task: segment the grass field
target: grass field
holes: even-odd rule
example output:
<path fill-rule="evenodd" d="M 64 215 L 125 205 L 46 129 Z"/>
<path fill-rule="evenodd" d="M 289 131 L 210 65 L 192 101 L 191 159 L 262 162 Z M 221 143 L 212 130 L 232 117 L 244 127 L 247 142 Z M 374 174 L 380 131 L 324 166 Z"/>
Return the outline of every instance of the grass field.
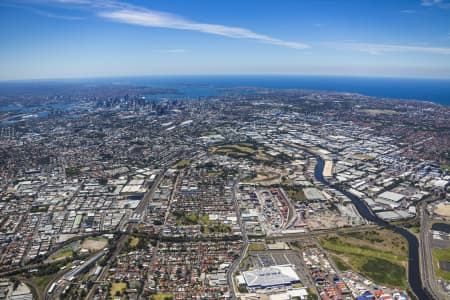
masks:
<path fill-rule="evenodd" d="M 110 292 L 111 298 L 114 299 L 117 292 L 118 292 L 122 293 L 126 288 L 127 287 L 126 283 L 122 282 L 118 283 L 114 282 L 112 285 Z"/>
<path fill-rule="evenodd" d="M 265 245 L 261 243 L 253 243 L 249 244 L 248 250 L 251 251 L 264 251 L 265 249 Z"/>
<path fill-rule="evenodd" d="M 256 150 L 246 145 L 240 144 L 234 144 L 232 145 L 226 145 L 215 148 L 216 147 L 212 148 L 212 152 L 214 153 L 230 155 L 245 156 L 251 154 L 255 154 Z"/>
<path fill-rule="evenodd" d="M 37 288 L 41 291 L 44 292 L 45 289 L 48 284 L 56 275 L 57 274 L 50 274 L 52 275 L 47 275 L 43 276 L 35 277 L 32 279 L 36 284 Z"/>
<path fill-rule="evenodd" d="M 408 260 L 406 242 L 403 238 L 389 230 L 383 229 L 375 231 L 375 230 L 356 232 L 338 235 L 334 234 L 324 236 L 319 239 L 323 247 L 331 253 L 331 257 L 339 269 L 344 270 L 353 270 L 362 274 L 379 284 L 394 287 L 407 288 L 406 268 Z"/>
<path fill-rule="evenodd" d="M 151 296 L 151 300 L 171 300 L 173 299 L 173 295 L 171 294 L 156 294 L 158 295 L 153 295 Z"/>
<path fill-rule="evenodd" d="M 208 172 L 208 176 L 211 177 L 216 177 L 221 176 L 225 173 L 221 170 L 220 171 L 212 172 Z"/>
<path fill-rule="evenodd" d="M 179 169 L 186 167 L 189 163 L 189 160 L 183 159 L 179 161 L 174 165 L 171 167 Z"/>
<path fill-rule="evenodd" d="M 404 257 L 404 260 L 407 260 L 408 252 L 408 245 L 406 240 L 401 236 L 390 230 L 386 229 L 379 229 L 377 230 L 368 230 L 356 232 L 349 233 L 342 235 L 348 243 L 360 246 L 363 248 L 373 249 L 377 251 L 393 253 L 393 254 Z"/>
<path fill-rule="evenodd" d="M 215 154 L 227 155 L 233 157 L 239 158 L 244 157 L 250 158 L 259 161 L 272 161 L 273 157 L 267 154 L 265 147 L 258 147 L 255 145 L 247 143 L 238 143 L 240 144 L 235 144 L 219 146 L 210 148 L 209 151 Z"/>
<path fill-rule="evenodd" d="M 129 243 L 132 248 L 135 248 L 137 246 L 139 242 L 139 238 L 134 236 L 132 237 L 131 238 Z"/>
<path fill-rule="evenodd" d="M 415 234 L 416 234 L 416 235 L 420 233 L 420 225 L 416 225 L 408 228 L 409 230 L 410 231 Z"/>
<path fill-rule="evenodd" d="M 342 271 L 351 270 L 352 268 L 343 260 L 336 255 L 331 255 L 332 260 L 334 261 L 338 269 Z"/>
<path fill-rule="evenodd" d="M 72 257 L 73 255 L 73 250 L 70 248 L 63 248 L 54 253 L 50 258 L 54 260 L 57 260 Z"/>
<path fill-rule="evenodd" d="M 450 165 L 443 165 L 445 164 L 441 165 L 441 169 L 446 170 L 450 170 Z"/>
<path fill-rule="evenodd" d="M 450 281 L 450 272 L 448 271 L 443 270 L 439 268 L 439 262 L 446 262 L 450 263 L 450 249 L 436 249 L 436 248 L 432 250 L 433 254 L 433 257 L 435 272 L 437 276 L 442 278 L 448 281 Z"/>
<path fill-rule="evenodd" d="M 363 259 L 364 263 L 362 264 L 361 269 L 362 273 L 373 279 L 376 282 L 397 287 L 401 287 L 406 288 L 407 286 L 406 277 L 406 273 L 405 269 L 401 266 L 390 261 L 378 258 L 371 257 L 367 257 Z"/>

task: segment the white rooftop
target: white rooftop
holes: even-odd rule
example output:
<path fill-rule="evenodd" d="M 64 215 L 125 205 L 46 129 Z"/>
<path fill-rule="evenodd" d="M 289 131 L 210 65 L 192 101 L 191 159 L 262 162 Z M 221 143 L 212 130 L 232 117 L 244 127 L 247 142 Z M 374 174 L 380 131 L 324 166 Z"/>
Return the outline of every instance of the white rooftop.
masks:
<path fill-rule="evenodd" d="M 295 271 L 292 265 L 279 265 L 257 269 L 250 271 L 243 272 L 243 276 L 248 287 L 260 287 L 262 288 L 276 286 L 287 285 L 295 283 L 300 281 L 298 276 Z"/>
<path fill-rule="evenodd" d="M 401 201 L 405 196 L 405 195 L 393 192 L 387 191 L 379 195 L 378 197 L 382 198 L 396 202 Z"/>

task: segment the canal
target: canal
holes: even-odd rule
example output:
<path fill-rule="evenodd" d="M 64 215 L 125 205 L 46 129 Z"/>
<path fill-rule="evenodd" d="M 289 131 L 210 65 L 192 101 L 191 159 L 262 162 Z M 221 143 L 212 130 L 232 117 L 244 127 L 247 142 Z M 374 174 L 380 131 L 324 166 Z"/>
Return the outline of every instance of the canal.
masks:
<path fill-rule="evenodd" d="M 310 153 L 315 156 L 317 163 L 314 174 L 317 180 L 325 185 L 337 190 L 349 198 L 353 203 L 362 217 L 375 224 L 391 229 L 404 237 L 408 241 L 409 249 L 408 278 L 410 287 L 420 300 L 425 300 L 429 299 L 423 287 L 420 274 L 419 247 L 418 240 L 414 234 L 403 228 L 395 226 L 381 219 L 372 212 L 361 199 L 345 190 L 329 183 L 323 176 L 324 160 L 318 156 Z"/>
<path fill-rule="evenodd" d="M 434 223 L 432 226 L 432 230 L 440 231 L 448 233 L 450 233 L 450 224 L 442 223 Z"/>

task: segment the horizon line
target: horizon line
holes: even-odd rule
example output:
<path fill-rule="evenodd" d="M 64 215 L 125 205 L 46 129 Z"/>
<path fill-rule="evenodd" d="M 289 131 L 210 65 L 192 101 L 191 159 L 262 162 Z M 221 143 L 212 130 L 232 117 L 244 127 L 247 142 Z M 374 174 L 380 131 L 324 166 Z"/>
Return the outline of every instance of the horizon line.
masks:
<path fill-rule="evenodd" d="M 159 74 L 137 75 L 122 75 L 100 76 L 91 76 L 81 77 L 77 76 L 61 77 L 27 78 L 19 79 L 0 79 L 0 83 L 38 82 L 53 81 L 67 81 L 90 80 L 115 79 L 151 78 L 178 77 L 204 77 L 208 76 L 215 77 L 336 77 L 359 78 L 375 78 L 398 79 L 434 80 L 441 80 L 445 81 L 450 80 L 450 76 L 424 76 L 390 75 L 376 75 L 356 74 L 352 75 L 346 74 L 318 74 L 296 73 L 262 73 L 256 74 L 250 73 L 246 74 L 224 73 L 203 73 L 201 74 Z"/>

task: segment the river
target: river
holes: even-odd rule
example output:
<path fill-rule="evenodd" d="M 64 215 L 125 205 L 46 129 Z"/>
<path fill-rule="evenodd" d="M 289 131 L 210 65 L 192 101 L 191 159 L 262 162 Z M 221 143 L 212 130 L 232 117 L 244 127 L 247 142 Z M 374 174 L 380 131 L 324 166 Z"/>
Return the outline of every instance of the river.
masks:
<path fill-rule="evenodd" d="M 323 176 L 324 161 L 318 156 L 314 155 L 317 160 L 317 165 L 315 169 L 315 178 L 324 184 L 341 192 L 351 200 L 359 212 L 362 217 L 369 221 L 392 230 L 403 236 L 408 241 L 409 247 L 408 278 L 410 287 L 420 300 L 425 300 L 429 299 L 423 287 L 420 272 L 419 249 L 418 240 L 414 234 L 403 228 L 395 226 L 386 221 L 381 219 L 377 216 L 368 208 L 363 200 L 345 190 L 330 184 Z"/>

